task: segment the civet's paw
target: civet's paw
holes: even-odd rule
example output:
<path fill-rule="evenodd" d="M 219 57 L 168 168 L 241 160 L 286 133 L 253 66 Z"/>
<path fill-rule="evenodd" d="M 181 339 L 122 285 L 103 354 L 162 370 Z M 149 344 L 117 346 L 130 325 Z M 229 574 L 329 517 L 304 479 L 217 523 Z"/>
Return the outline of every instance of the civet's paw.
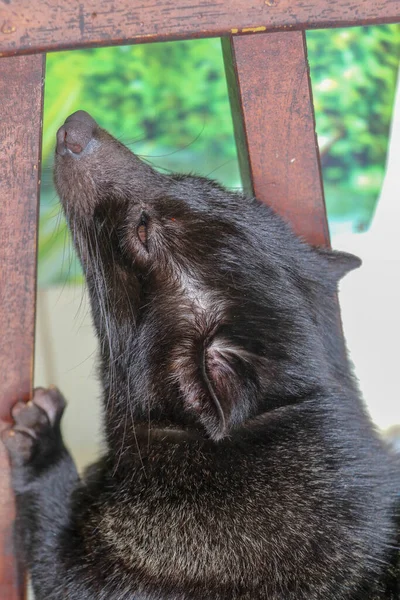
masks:
<path fill-rule="evenodd" d="M 32 400 L 26 402 L 18 401 L 13 407 L 11 413 L 14 422 L 12 426 L 3 430 L 1 437 L 9 453 L 12 466 L 21 466 L 33 463 L 37 460 L 48 457 L 53 453 L 57 453 L 62 443 L 60 428 L 60 421 L 66 404 L 63 396 L 56 387 L 52 386 L 47 389 L 41 388 L 35 389 Z"/>

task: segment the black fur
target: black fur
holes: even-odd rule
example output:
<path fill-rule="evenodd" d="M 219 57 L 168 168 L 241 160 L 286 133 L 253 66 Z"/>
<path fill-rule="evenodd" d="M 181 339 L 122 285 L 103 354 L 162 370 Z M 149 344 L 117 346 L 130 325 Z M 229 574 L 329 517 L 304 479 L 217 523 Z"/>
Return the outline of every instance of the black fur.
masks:
<path fill-rule="evenodd" d="M 360 262 L 353 256 L 312 248 L 294 236 L 289 227 L 265 205 L 200 177 L 160 175 L 102 129 L 84 112 L 71 115 L 58 134 L 55 181 L 87 279 L 99 345 L 107 455 L 80 482 L 58 428 L 64 404 L 57 390 L 38 390 L 30 406 L 16 406 L 14 428 L 4 436 L 12 461 L 21 537 L 37 600 L 246 600 L 371 600 L 399 598 L 396 508 L 400 488 L 399 465 L 376 433 L 367 416 L 351 374 L 339 327 L 335 294 L 338 279 Z"/>

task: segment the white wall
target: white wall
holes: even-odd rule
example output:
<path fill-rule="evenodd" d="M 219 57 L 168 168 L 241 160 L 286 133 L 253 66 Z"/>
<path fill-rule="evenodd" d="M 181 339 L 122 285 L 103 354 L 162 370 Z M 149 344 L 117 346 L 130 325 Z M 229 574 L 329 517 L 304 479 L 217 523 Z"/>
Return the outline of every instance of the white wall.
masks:
<path fill-rule="evenodd" d="M 332 240 L 333 247 L 350 251 L 364 259 L 361 268 L 344 279 L 341 291 L 341 302 L 345 333 L 363 393 L 376 424 L 385 429 L 394 424 L 400 425 L 400 390 L 398 379 L 400 368 L 400 236 L 399 232 L 400 222 L 400 85 L 398 85 L 392 121 L 392 128 L 385 180 L 371 228 L 367 233 L 338 236 Z"/>
<path fill-rule="evenodd" d="M 37 307 L 35 374 L 35 386 L 47 386 L 53 383 L 57 385 L 65 396 L 68 403 L 63 419 L 63 429 L 66 441 L 70 446 L 80 468 L 93 461 L 100 451 L 101 427 L 100 404 L 100 388 L 96 375 L 96 363 L 97 343 L 92 326 L 86 292 L 83 286 L 67 286 L 42 289 L 38 291 Z"/>

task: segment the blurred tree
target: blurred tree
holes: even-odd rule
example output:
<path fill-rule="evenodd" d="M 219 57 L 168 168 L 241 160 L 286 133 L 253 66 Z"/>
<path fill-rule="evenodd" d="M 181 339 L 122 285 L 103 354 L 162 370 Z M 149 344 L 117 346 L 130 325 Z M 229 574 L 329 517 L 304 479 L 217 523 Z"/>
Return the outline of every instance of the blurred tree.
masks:
<path fill-rule="evenodd" d="M 47 55 L 47 64 L 43 144 L 43 173 L 39 249 L 39 280 L 40 284 L 80 280 L 81 274 L 74 262 L 64 220 L 58 217 L 59 208 L 51 182 L 51 156 L 53 152 L 55 132 L 68 114 L 78 109 L 87 109 L 101 125 L 130 146 L 138 154 L 159 168 L 210 175 L 231 187 L 238 187 L 240 183 L 220 43 L 218 39 L 209 39 L 73 51 Z M 332 221 L 348 220 L 357 228 L 368 226 L 383 177 L 388 134 L 400 51 L 400 24 L 376 27 L 308 32 L 307 36 L 319 140 L 322 151 L 328 213 Z"/>
<path fill-rule="evenodd" d="M 134 142 L 140 148 L 158 155 L 165 150 L 195 147 L 189 151 L 199 155 L 208 154 L 208 158 L 221 162 L 237 158 L 233 141 L 232 126 L 219 39 L 209 39 L 67 52 L 49 55 L 47 61 L 47 85 L 46 89 L 43 154 L 45 162 L 53 149 L 55 131 L 64 117 L 77 108 L 87 109 L 102 126 L 127 143 Z"/>
<path fill-rule="evenodd" d="M 307 42 L 313 88 L 317 127 L 321 152 L 328 213 L 330 219 L 349 219 L 356 229 L 367 228 L 370 222 L 379 193 L 384 175 L 387 147 L 400 54 L 400 24 L 381 26 L 307 32 Z"/>

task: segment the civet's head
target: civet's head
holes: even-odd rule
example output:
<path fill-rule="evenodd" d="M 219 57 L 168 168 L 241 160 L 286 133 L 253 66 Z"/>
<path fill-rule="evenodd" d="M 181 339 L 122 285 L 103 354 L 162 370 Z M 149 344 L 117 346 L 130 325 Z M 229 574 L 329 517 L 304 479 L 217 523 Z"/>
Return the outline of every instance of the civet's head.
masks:
<path fill-rule="evenodd" d="M 90 291 L 94 319 L 100 339 L 103 364 L 112 364 L 120 385 L 129 388 L 136 415 L 150 413 L 185 426 L 201 423 L 210 437 L 218 439 L 246 420 L 271 408 L 299 401 L 323 384 L 323 380 L 332 377 L 332 363 L 341 363 L 326 321 L 334 319 L 332 298 L 339 278 L 360 263 L 354 256 L 315 249 L 300 241 L 285 223 L 266 206 L 255 199 L 231 192 L 212 181 L 194 176 L 164 175 L 157 172 L 104 130 L 85 111 L 78 111 L 68 118 L 57 134 L 55 181 L 85 273 Z M 113 386 L 109 377 L 105 385 Z"/>

